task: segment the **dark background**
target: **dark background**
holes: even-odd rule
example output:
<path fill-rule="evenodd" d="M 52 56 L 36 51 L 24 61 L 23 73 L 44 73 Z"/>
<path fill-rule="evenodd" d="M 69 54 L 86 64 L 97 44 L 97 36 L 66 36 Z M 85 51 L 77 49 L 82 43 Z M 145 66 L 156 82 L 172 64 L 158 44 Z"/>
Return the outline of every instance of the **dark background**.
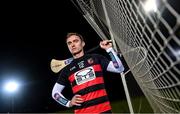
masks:
<path fill-rule="evenodd" d="M 86 43 L 85 51 L 98 45 L 101 39 L 86 21 L 77 9 L 73 5 L 69 0 L 63 0 L 65 1 L 53 2 L 18 2 L 20 3 L 14 2 L 0 3 L 0 15 L 1 19 L 0 24 L 1 29 L 0 34 L 0 112 L 12 112 L 12 104 L 14 108 L 14 112 L 55 112 L 66 109 L 54 101 L 51 96 L 51 93 L 53 86 L 57 80 L 58 74 L 53 73 L 50 68 L 50 62 L 52 58 L 59 59 L 65 59 L 72 56 L 71 55 L 68 50 L 64 41 L 65 36 L 69 32 L 78 32 L 84 36 Z M 105 80 L 109 97 L 111 101 L 125 99 L 125 97 L 121 79 L 119 75 L 111 73 L 105 73 Z M 9 78 L 9 79 L 13 78 L 21 81 L 20 90 L 15 94 L 12 103 L 12 96 L 4 92 L 2 87 L 4 81 Z M 67 98 L 71 98 L 71 91 L 69 87 L 63 92 Z M 95 53 L 99 53 L 108 57 L 106 53 L 102 49 L 98 49 L 93 52 Z M 130 81 L 132 85 L 136 85 L 134 81 Z M 136 93 L 136 89 L 132 89 L 132 93 Z"/>

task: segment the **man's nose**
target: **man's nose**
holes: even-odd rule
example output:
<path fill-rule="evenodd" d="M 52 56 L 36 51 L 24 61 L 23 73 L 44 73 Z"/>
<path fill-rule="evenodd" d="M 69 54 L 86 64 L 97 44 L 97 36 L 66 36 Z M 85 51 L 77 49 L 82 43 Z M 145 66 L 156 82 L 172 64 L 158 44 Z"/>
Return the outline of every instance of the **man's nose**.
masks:
<path fill-rule="evenodd" d="M 71 47 L 75 47 L 75 45 L 76 44 L 72 43 Z"/>

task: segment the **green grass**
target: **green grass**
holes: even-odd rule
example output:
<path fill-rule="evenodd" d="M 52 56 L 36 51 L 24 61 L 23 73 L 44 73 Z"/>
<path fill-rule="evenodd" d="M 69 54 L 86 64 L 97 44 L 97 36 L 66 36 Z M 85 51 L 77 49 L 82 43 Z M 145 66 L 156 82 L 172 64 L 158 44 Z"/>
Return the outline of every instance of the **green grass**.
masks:
<path fill-rule="evenodd" d="M 134 113 L 153 113 L 153 111 L 146 98 L 144 97 L 138 97 L 134 98 L 131 98 L 132 106 L 133 104 L 133 109 Z M 112 110 L 113 113 L 129 113 L 129 110 L 128 105 L 126 100 L 119 100 L 117 101 L 113 101 L 111 102 Z M 73 110 L 72 109 L 68 109 L 66 110 L 57 112 L 60 113 L 73 113 Z"/>
<path fill-rule="evenodd" d="M 153 113 L 153 111 L 151 107 L 145 97 L 137 97 L 135 98 L 131 98 L 131 100 L 133 108 L 134 113 Z M 112 110 L 113 113 L 129 113 L 129 108 L 126 100 L 121 100 L 123 101 L 117 101 L 111 102 Z"/>

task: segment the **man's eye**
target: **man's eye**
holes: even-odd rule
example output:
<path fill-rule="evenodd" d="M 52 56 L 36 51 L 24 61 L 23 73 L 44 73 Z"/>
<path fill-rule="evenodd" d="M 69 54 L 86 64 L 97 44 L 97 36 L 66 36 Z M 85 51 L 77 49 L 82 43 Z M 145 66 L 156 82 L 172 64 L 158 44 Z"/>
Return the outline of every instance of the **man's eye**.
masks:
<path fill-rule="evenodd" d="M 70 42 L 66 43 L 69 45 L 72 43 Z"/>
<path fill-rule="evenodd" d="M 76 43 L 79 41 L 77 40 L 73 41 Z"/>

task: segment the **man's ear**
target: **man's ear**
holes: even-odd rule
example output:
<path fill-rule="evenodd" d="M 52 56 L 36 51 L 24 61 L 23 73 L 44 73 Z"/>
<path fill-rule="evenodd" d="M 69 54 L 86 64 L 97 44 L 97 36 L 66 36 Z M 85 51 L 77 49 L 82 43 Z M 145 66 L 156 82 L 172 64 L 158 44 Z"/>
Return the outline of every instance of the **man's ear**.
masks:
<path fill-rule="evenodd" d="M 82 44 L 84 48 L 85 45 L 85 42 L 83 40 Z"/>

